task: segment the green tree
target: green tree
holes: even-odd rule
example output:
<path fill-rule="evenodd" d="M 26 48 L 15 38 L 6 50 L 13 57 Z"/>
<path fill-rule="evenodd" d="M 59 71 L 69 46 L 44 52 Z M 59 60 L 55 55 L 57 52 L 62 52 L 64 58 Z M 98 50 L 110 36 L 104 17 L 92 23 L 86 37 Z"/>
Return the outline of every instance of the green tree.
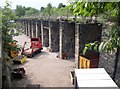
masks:
<path fill-rule="evenodd" d="M 50 2 L 49 4 L 48 2 L 47 7 L 41 7 L 41 11 L 40 12 L 41 16 L 50 17 L 53 13 L 52 7 L 53 8 Z"/>
<path fill-rule="evenodd" d="M 88 16 L 92 16 L 96 15 L 94 16 L 99 16 L 100 14 L 107 18 L 112 16 L 113 17 L 120 18 L 120 5 L 119 7 L 120 2 L 87 2 L 75 1 L 74 3 L 73 1 L 71 7 L 73 8 L 73 12 L 75 15 Z M 115 25 L 116 28 L 113 27 L 113 29 L 107 33 L 111 34 L 107 37 L 110 38 L 104 42 L 103 41 L 100 45 L 99 43 L 100 47 L 100 49 L 102 49 L 106 50 L 111 51 L 115 48 L 118 48 L 120 45 L 120 44 L 118 44 L 120 39 L 119 34 L 118 34 L 120 29 L 117 26 L 120 26 L 119 23 L 120 25 L 119 21 L 120 23 L 120 19 L 116 19 L 117 24 L 118 23 L 116 27 Z M 95 46 L 93 45 L 86 45 L 89 46 Z M 114 35 L 115 34 L 116 34 L 118 35 Z M 96 43 L 95 44 L 96 46 Z"/>
<path fill-rule="evenodd" d="M 53 4 L 49 3 L 48 2 L 46 10 L 49 16 L 51 16 L 52 12 L 51 13 L 52 5 Z"/>
<path fill-rule="evenodd" d="M 25 11 L 25 15 L 29 16 L 34 15 L 39 15 L 39 10 L 38 10 L 34 8 L 30 8 L 30 9 Z"/>
<path fill-rule="evenodd" d="M 72 16 L 72 12 L 69 8 L 69 6 L 67 6 L 60 8 L 58 11 L 58 15 L 60 16 L 64 16 L 68 18 L 70 16 Z"/>
<path fill-rule="evenodd" d="M 3 76 L 3 80 L 5 76 L 6 77 L 5 82 L 6 80 L 6 85 L 4 81 L 3 84 L 3 85 L 7 87 L 11 87 L 11 82 L 10 73 L 10 69 L 11 67 L 9 62 L 10 60 L 8 59 L 12 59 L 8 56 L 9 52 L 9 51 L 16 50 L 18 50 L 18 47 L 14 47 L 9 44 L 10 43 L 15 42 L 17 41 L 13 40 L 12 35 L 14 35 L 14 34 L 10 32 L 13 31 L 15 26 L 16 26 L 15 21 L 17 19 L 17 15 L 16 17 L 15 13 L 13 13 L 10 7 L 10 5 L 8 1 L 6 1 L 6 5 L 5 5 L 3 9 L 2 7 L 2 13 L 1 11 L 0 15 L 2 19 L 2 26 L 1 24 L 2 30 L 2 55 L 5 55 L 3 56 L 2 57 L 2 62 L 3 62 L 2 66 L 3 70 L 2 72 L 4 77 Z"/>
<path fill-rule="evenodd" d="M 118 9 L 119 11 L 118 6 L 118 2 L 92 2 L 79 0 L 78 1 L 74 1 L 72 2 L 71 0 L 70 4 L 71 2 L 70 9 L 73 10 L 73 14 L 79 16 L 77 15 L 84 16 L 86 17 L 87 16 L 99 16 L 101 14 L 107 17 L 110 16 L 108 17 L 113 16 L 119 15 L 118 14 Z"/>
<path fill-rule="evenodd" d="M 45 8 L 43 7 L 41 7 L 40 11 L 43 12 Z"/>
<path fill-rule="evenodd" d="M 20 17 L 20 16 L 24 16 L 25 14 L 25 12 L 26 8 L 21 6 L 22 5 L 17 5 L 16 8 L 15 13 L 16 11 L 16 15 Z"/>
<path fill-rule="evenodd" d="M 62 3 L 59 3 L 58 7 L 59 9 L 63 7 L 64 7 L 66 6 Z"/>

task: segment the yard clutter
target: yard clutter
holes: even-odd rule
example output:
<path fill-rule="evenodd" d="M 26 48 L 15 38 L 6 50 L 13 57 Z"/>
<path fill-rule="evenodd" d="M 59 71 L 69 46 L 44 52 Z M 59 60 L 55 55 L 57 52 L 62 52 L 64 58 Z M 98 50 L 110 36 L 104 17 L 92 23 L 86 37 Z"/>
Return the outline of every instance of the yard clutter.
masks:
<path fill-rule="evenodd" d="M 20 55 L 18 56 L 13 59 L 13 63 L 16 64 L 21 64 L 25 62 L 27 57 L 23 55 Z"/>
<path fill-rule="evenodd" d="M 85 55 L 81 55 L 80 58 L 79 64 L 79 68 L 97 68 L 99 63 L 99 53 L 97 52 L 92 51 L 88 51 Z"/>
<path fill-rule="evenodd" d="M 14 43 L 9 43 L 13 48 L 12 52 L 11 50 L 9 53 L 10 57 L 12 58 L 13 64 L 21 64 L 25 62 L 27 57 L 25 55 L 21 55 L 20 50 L 18 51 L 19 50 L 14 50 L 18 45 L 17 42 L 12 42 Z M 23 68 L 12 68 L 11 73 L 10 71 L 11 75 L 11 78 L 14 79 L 21 79 L 25 77 L 25 69 Z"/>
<path fill-rule="evenodd" d="M 17 57 L 19 53 L 18 51 L 14 50 L 13 50 L 9 52 L 10 57 L 13 58 Z M 11 46 L 16 47 L 17 47 L 17 46 L 16 42 L 12 42 L 14 43 L 9 43 Z"/>
<path fill-rule="evenodd" d="M 17 79 L 21 79 L 25 77 L 25 72 L 24 68 L 16 68 L 18 69 L 13 69 L 13 71 L 11 73 L 12 78 Z"/>
<path fill-rule="evenodd" d="M 70 72 L 71 84 L 74 85 L 75 77 L 75 72 L 76 71 L 72 70 Z"/>
<path fill-rule="evenodd" d="M 13 48 L 13 50 L 9 52 L 10 57 L 11 57 L 14 64 L 21 64 L 25 62 L 26 60 L 26 56 L 19 54 L 21 53 L 17 50 L 14 50 L 14 48 L 18 46 L 16 42 L 12 42 L 14 43 L 9 43 Z"/>

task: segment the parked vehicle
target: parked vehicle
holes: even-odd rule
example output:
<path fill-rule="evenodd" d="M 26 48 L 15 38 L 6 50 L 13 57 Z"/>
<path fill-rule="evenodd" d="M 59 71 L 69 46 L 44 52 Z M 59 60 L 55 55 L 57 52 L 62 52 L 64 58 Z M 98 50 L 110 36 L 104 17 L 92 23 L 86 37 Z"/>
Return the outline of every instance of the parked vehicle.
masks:
<path fill-rule="evenodd" d="M 40 53 L 43 48 L 42 49 L 42 45 L 40 39 L 41 38 L 31 38 L 30 40 L 30 46 L 29 47 L 27 46 L 26 48 L 26 44 L 29 43 L 29 42 L 25 42 L 22 50 L 22 54 L 27 56 L 28 57 L 34 57 L 36 55 L 34 54 Z"/>

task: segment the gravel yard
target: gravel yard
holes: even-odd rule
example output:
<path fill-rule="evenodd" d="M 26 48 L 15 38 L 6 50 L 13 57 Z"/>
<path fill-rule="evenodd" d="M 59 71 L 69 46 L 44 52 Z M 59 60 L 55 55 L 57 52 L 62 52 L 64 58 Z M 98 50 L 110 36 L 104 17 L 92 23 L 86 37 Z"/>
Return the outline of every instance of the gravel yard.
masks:
<path fill-rule="evenodd" d="M 33 85 L 31 84 L 39 85 L 40 83 L 40 87 L 73 87 L 72 83 L 71 85 L 70 74 L 70 70 L 73 70 L 74 68 L 74 59 L 71 59 L 63 60 L 56 57 L 59 54 L 57 53 L 52 53 L 47 50 L 47 48 L 43 48 L 42 52 L 36 55 L 35 57 L 31 58 L 27 58 L 26 62 L 20 65 L 13 65 L 13 67 L 24 67 L 24 68 L 26 72 L 26 77 L 22 79 L 18 80 L 14 80 L 12 81 L 12 85 L 15 87 L 25 87 L 27 85 Z M 20 45 L 23 45 L 25 41 L 29 41 L 29 37 L 28 37 L 24 35 L 21 35 L 13 38 L 16 39 Z"/>

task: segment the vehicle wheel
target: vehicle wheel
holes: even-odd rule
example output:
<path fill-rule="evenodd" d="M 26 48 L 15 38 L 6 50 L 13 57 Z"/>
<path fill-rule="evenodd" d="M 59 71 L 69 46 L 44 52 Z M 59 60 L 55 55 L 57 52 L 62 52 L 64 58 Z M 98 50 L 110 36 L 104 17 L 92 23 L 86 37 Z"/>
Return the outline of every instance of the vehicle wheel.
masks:
<path fill-rule="evenodd" d="M 32 56 L 33 58 L 35 55 L 35 53 L 33 53 Z"/>
<path fill-rule="evenodd" d="M 38 53 L 41 53 L 41 50 L 39 50 Z"/>
<path fill-rule="evenodd" d="M 34 56 L 32 54 L 28 57 L 32 58 Z"/>

